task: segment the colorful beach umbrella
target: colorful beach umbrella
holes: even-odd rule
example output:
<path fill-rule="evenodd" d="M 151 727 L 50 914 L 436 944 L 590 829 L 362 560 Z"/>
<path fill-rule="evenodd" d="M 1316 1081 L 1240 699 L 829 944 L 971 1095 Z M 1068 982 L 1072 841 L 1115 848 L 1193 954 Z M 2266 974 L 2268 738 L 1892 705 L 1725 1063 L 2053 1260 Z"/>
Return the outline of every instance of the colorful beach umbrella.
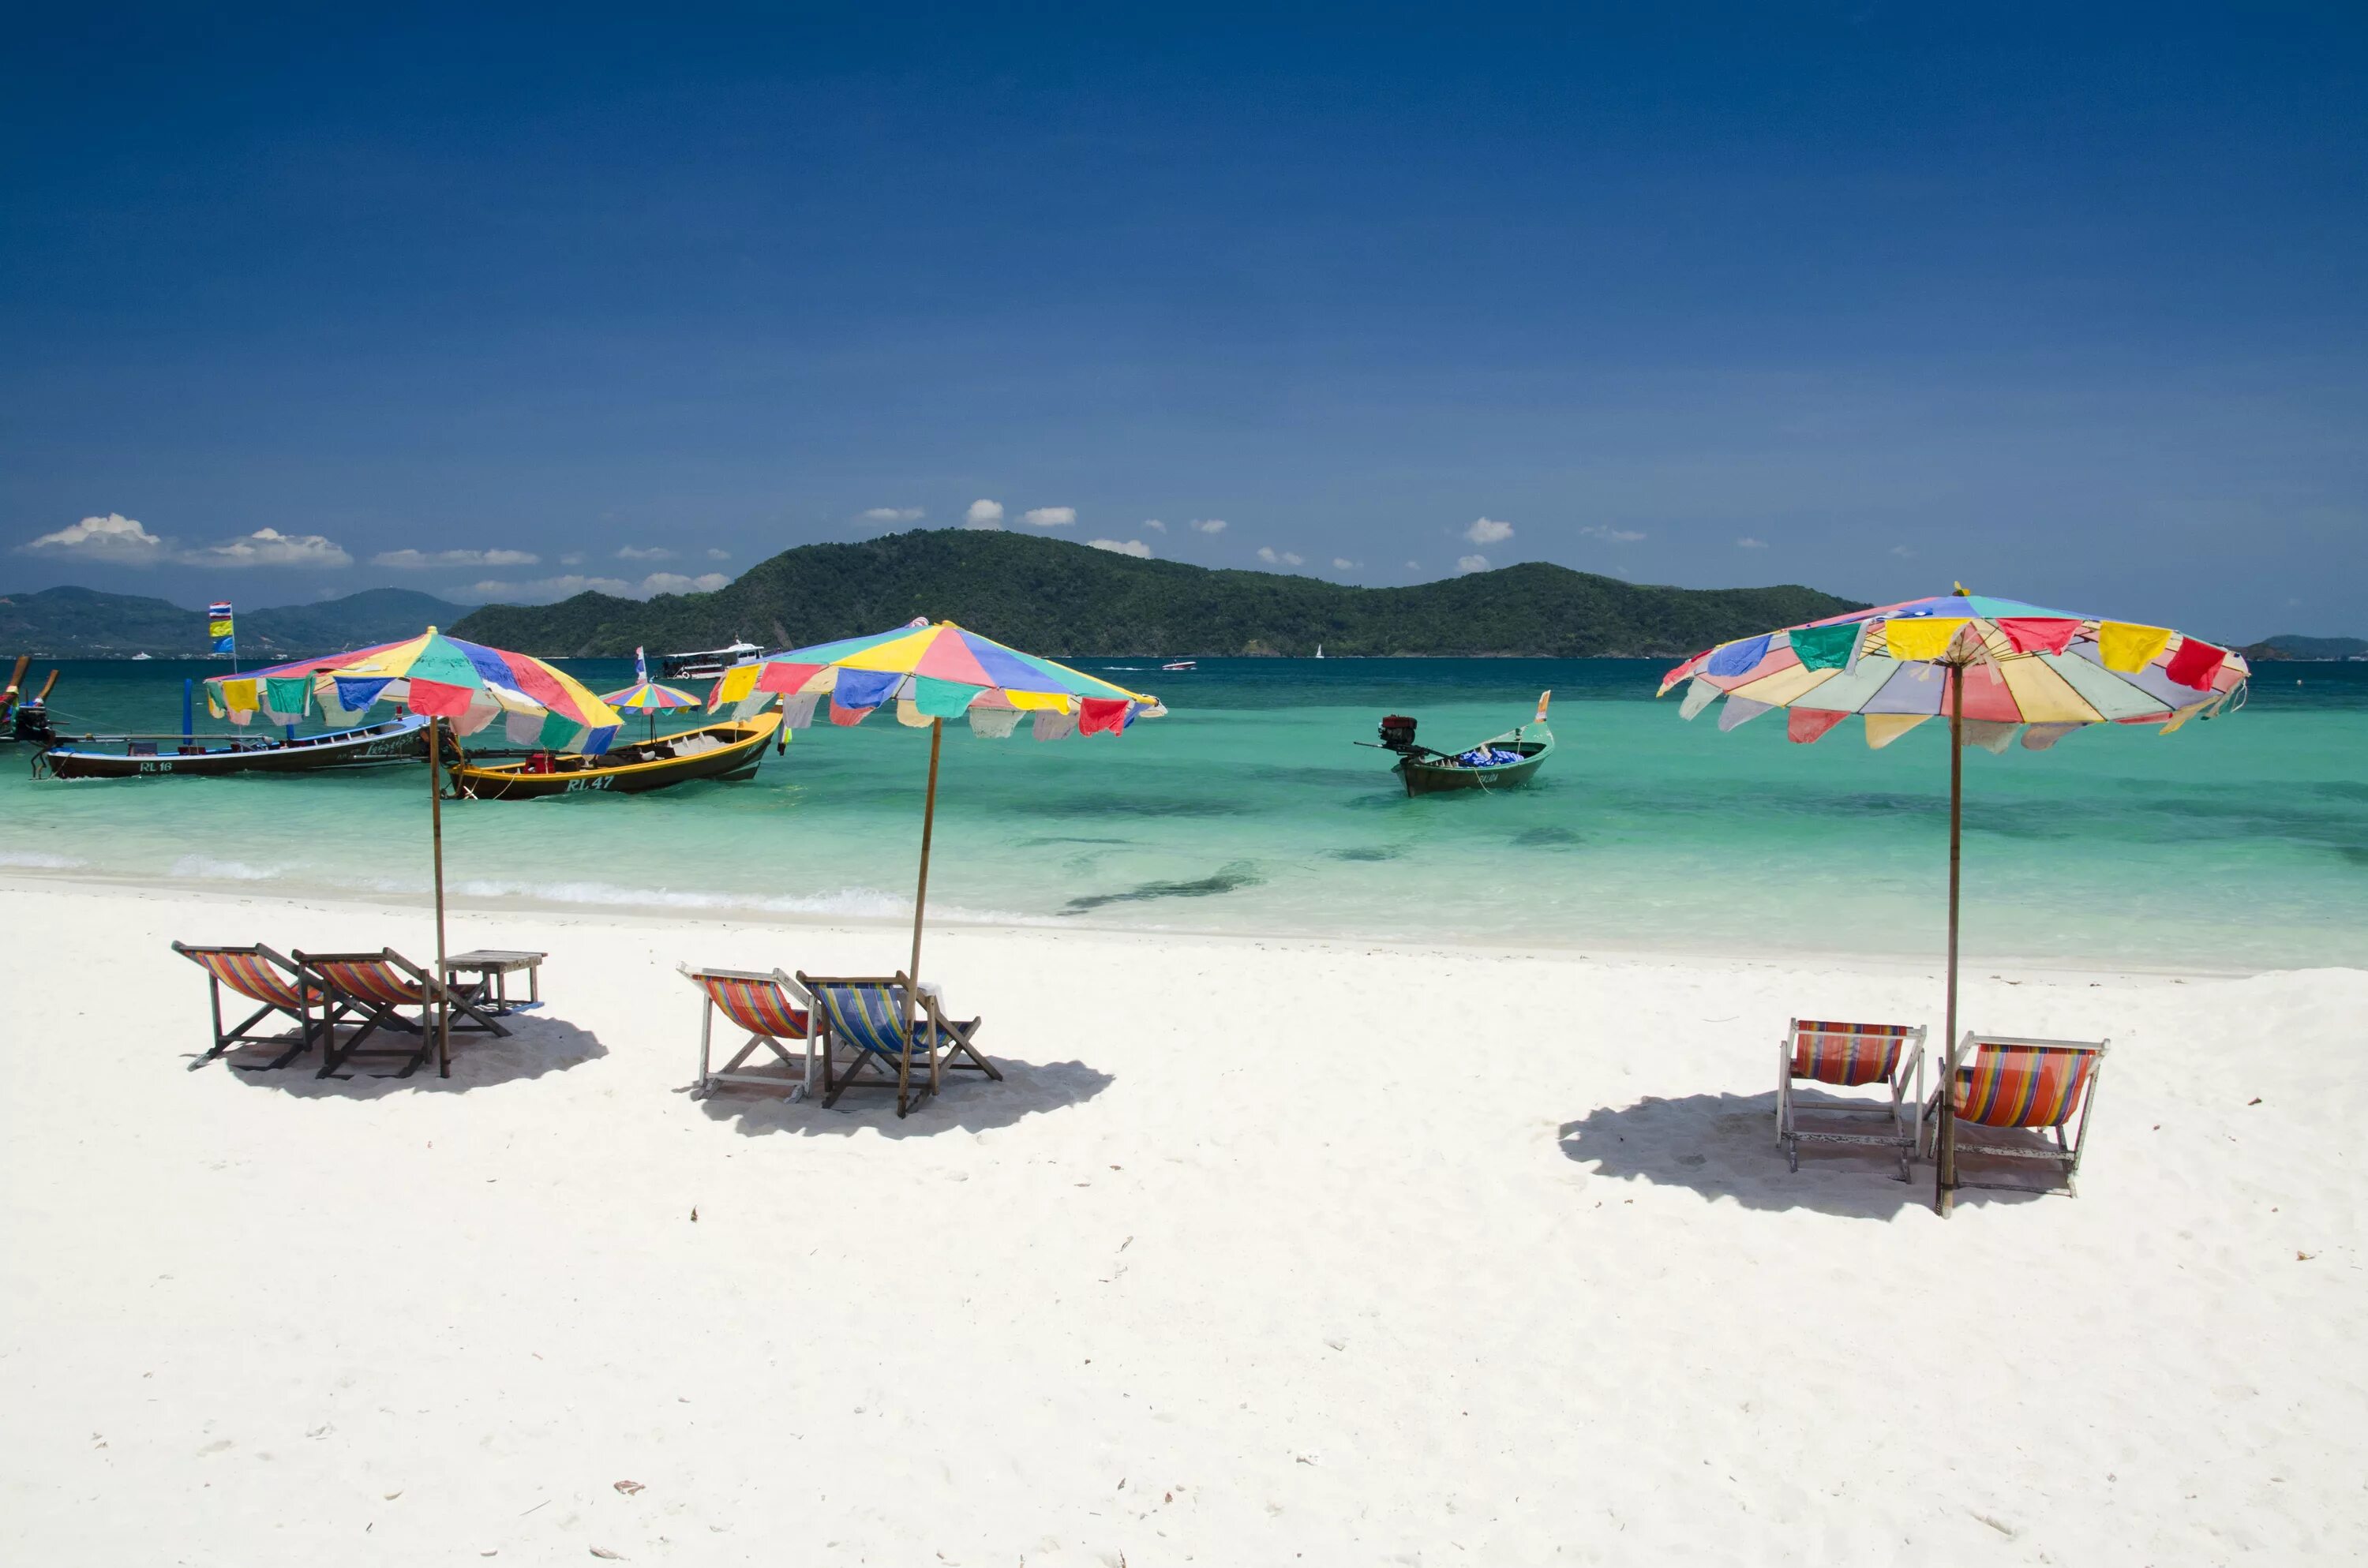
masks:
<path fill-rule="evenodd" d="M 635 653 L 635 684 L 617 691 L 604 694 L 601 699 L 619 710 L 632 710 L 648 712 L 652 737 L 655 733 L 655 713 L 661 710 L 693 709 L 701 706 L 702 699 L 689 691 L 654 682 L 648 677 L 644 650 L 637 646 Z"/>
<path fill-rule="evenodd" d="M 909 1040 L 919 965 L 943 723 L 948 719 L 965 719 L 976 735 L 1006 739 L 1026 717 L 1037 740 L 1054 740 L 1073 734 L 1121 734 L 1134 721 L 1166 714 L 1156 699 L 1047 659 L 1020 652 L 956 625 L 922 619 L 893 631 L 786 652 L 724 672 L 710 694 L 710 708 L 750 710 L 778 696 L 782 705 L 784 730 L 805 728 L 821 710 L 834 725 L 852 726 L 890 705 L 901 724 L 930 730 L 930 747 L 905 1023 Z M 908 1109 L 909 1086 L 900 1067 L 898 1115 Z"/>
<path fill-rule="evenodd" d="M 590 755 L 607 751 L 621 722 L 616 710 L 574 678 L 541 659 L 451 638 L 431 626 L 420 637 L 207 681 L 210 708 L 244 725 L 260 710 L 277 722 L 292 722 L 310 698 L 331 723 L 358 724 L 370 709 L 382 702 L 401 704 L 427 719 L 438 979 L 445 978 L 445 907 L 440 821 L 442 730 L 468 736 L 501 720 L 513 744 Z M 438 1006 L 438 1073 L 449 1077 L 449 1015 Z"/>
<path fill-rule="evenodd" d="M 1721 644 L 1688 659 L 1666 675 L 1659 692 L 1687 687 L 1680 712 L 1689 720 L 1723 697 L 1718 726 L 1728 731 L 1776 708 L 1784 710 L 1792 741 L 1813 744 L 1853 714 L 1863 716 L 1866 742 L 1878 749 L 1934 717 L 1947 717 L 1951 729 L 1950 876 L 1945 1042 L 1956 1043 L 1964 746 L 1973 744 L 1998 754 L 2014 742 L 2042 752 L 2076 729 L 2098 723 L 2156 725 L 2165 733 L 2241 707 L 2250 670 L 2242 654 L 2169 629 L 2043 608 L 2016 601 L 1967 594 L 1961 586 L 1952 595 L 1869 609 Z M 1947 1213 L 1955 1179 L 1952 1096 L 1943 1092 L 1935 1205 Z"/>

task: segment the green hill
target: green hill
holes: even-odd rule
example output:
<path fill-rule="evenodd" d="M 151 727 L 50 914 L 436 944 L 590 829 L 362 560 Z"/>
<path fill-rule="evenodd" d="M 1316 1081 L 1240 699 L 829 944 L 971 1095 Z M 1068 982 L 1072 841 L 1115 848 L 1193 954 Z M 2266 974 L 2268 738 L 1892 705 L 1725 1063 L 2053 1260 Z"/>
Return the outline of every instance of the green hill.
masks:
<path fill-rule="evenodd" d="M 1701 590 L 1641 585 L 1546 563 L 1527 563 L 1410 587 L 1365 589 L 1300 576 L 1139 559 L 1056 540 L 985 530 L 919 530 L 857 543 L 802 545 L 759 563 L 721 591 L 636 602 L 589 592 L 544 607 L 485 606 L 450 630 L 472 640 L 544 656 L 607 656 L 711 647 L 740 636 L 777 646 L 803 645 L 882 630 L 919 616 L 953 621 L 1019 647 L 1053 655 L 1309 655 L 1320 642 L 1329 655 L 1599 655 L 1686 654 L 1719 641 L 1860 608 L 1852 602 L 1802 586 Z"/>
<path fill-rule="evenodd" d="M 2348 637 L 2317 637 L 2285 634 L 2273 637 L 2239 650 L 2253 662 L 2288 660 L 2317 661 L 2361 659 L 2368 656 L 2368 640 Z"/>
<path fill-rule="evenodd" d="M 57 657 L 127 657 L 142 652 L 159 657 L 202 657 L 209 646 L 206 615 L 160 598 L 105 593 L 77 586 L 63 586 L 0 597 L 0 655 L 22 652 Z M 412 589 L 381 588 L 310 604 L 238 611 L 237 629 L 241 657 L 249 661 L 336 651 L 414 635 L 429 624 L 450 624 L 466 613 L 461 607 Z"/>

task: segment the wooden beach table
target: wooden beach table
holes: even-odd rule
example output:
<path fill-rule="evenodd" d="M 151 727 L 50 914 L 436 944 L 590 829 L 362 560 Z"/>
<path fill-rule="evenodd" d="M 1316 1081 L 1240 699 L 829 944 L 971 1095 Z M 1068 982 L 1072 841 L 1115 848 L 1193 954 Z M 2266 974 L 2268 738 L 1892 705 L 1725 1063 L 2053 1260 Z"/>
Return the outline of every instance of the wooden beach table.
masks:
<path fill-rule="evenodd" d="M 502 949 L 476 949 L 446 958 L 442 965 L 447 983 L 453 985 L 455 997 L 476 1008 L 498 1016 L 541 1006 L 538 970 L 547 952 Z M 522 971 L 527 975 L 528 997 L 522 1001 L 512 998 L 507 992 L 507 976 Z M 473 983 L 459 983 L 454 977 L 463 971 L 475 975 Z"/>

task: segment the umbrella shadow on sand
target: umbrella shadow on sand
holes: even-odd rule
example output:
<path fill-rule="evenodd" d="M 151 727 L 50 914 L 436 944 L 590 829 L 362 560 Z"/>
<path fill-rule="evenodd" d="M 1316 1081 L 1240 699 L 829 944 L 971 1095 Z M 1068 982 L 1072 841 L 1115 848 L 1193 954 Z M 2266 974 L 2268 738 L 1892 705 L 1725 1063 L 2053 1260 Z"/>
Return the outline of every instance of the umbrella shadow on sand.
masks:
<path fill-rule="evenodd" d="M 1868 1145 L 1804 1145 L 1798 1173 L 1791 1171 L 1775 1138 L 1774 1094 L 1702 1094 L 1672 1098 L 1648 1097 L 1623 1108 L 1602 1108 L 1559 1127 L 1558 1143 L 1566 1158 L 1593 1165 L 1599 1176 L 1686 1187 L 1713 1199 L 1728 1199 L 1755 1210 L 1808 1210 L 1850 1219 L 1886 1220 L 1907 1209 L 1932 1207 L 1932 1165 L 1918 1161 L 1908 1182 L 1898 1181 L 1896 1156 Z M 2026 1202 L 2040 1193 L 1959 1187 L 1957 1203 Z M 1963 1176 L 1987 1177 L 1963 1165 Z M 1804 1096 L 1799 1103 L 1813 1108 L 1815 1099 Z"/>
<path fill-rule="evenodd" d="M 1037 1063 L 998 1056 L 993 1059 L 1005 1076 L 1000 1084 L 972 1073 L 948 1074 L 939 1091 L 904 1119 L 896 1117 L 894 1089 L 848 1088 L 834 1107 L 825 1108 L 818 1094 L 812 1101 L 790 1101 L 775 1096 L 722 1085 L 699 1103 L 711 1120 L 733 1123 L 742 1135 L 848 1136 L 867 1128 L 892 1140 L 960 1131 L 977 1132 L 1011 1126 L 1031 1116 L 1057 1111 L 1095 1097 L 1113 1081 L 1113 1074 L 1075 1061 Z"/>
<path fill-rule="evenodd" d="M 320 1078 L 321 1056 L 316 1049 L 279 1070 L 257 1070 L 285 1049 L 246 1046 L 222 1058 L 239 1082 L 303 1098 L 371 1099 L 400 1092 L 464 1092 L 564 1071 L 607 1056 L 609 1051 L 595 1033 L 559 1018 L 514 1013 L 502 1021 L 513 1032 L 507 1038 L 459 1033 L 451 1040 L 451 1077 L 438 1077 L 433 1058 L 405 1077 L 394 1077 L 403 1064 L 399 1059 L 359 1057 L 339 1070 L 351 1076 Z M 416 1037 L 381 1029 L 365 1048 L 412 1049 Z"/>

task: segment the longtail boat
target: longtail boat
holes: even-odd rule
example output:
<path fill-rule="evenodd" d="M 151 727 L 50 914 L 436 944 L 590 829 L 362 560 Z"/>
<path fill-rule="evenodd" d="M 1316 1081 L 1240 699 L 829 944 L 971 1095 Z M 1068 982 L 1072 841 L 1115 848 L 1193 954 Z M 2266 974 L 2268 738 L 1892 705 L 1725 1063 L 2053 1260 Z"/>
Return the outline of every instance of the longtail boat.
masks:
<path fill-rule="evenodd" d="M 495 761 L 458 760 L 450 768 L 454 791 L 461 797 L 483 800 L 518 800 L 586 792 L 642 792 L 700 779 L 736 779 L 753 776 L 761 762 L 765 745 L 780 731 L 780 714 L 771 711 L 750 720 L 728 722 L 612 748 L 598 756 L 584 756 L 545 752 Z"/>
<path fill-rule="evenodd" d="M 222 776 L 239 773 L 310 771 L 424 760 L 427 720 L 415 714 L 383 723 L 289 739 L 270 734 L 192 737 L 179 733 L 143 735 L 86 735 L 51 745 L 35 758 L 34 772 L 61 779 L 117 778 L 163 776 Z"/>
<path fill-rule="evenodd" d="M 1380 722 L 1380 741 L 1357 743 L 1392 751 L 1400 757 L 1394 770 L 1400 775 L 1409 796 L 1458 790 L 1497 790 L 1528 784 L 1555 747 L 1554 736 L 1545 724 L 1551 692 L 1542 692 L 1533 721 L 1458 752 L 1441 752 L 1417 743 L 1417 720 L 1402 715 L 1388 715 Z"/>

